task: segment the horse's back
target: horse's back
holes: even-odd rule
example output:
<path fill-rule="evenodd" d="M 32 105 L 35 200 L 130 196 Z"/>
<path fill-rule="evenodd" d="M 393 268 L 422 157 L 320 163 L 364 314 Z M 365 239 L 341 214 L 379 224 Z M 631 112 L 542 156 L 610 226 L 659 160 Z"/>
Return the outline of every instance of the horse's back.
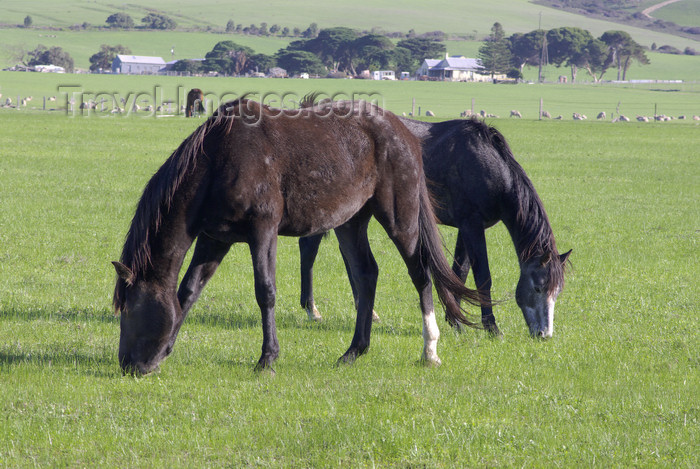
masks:
<path fill-rule="evenodd" d="M 462 221 L 478 214 L 487 227 L 495 223 L 502 217 L 504 199 L 512 187 L 513 182 L 510 167 L 499 150 L 492 142 L 488 133 L 492 130 L 485 124 L 472 120 L 451 120 L 431 125 L 430 131 L 423 141 L 423 160 L 425 172 L 435 199 L 441 201 L 436 208 L 436 212 L 442 223 L 458 227 Z"/>
<path fill-rule="evenodd" d="M 251 122 L 235 118 L 225 137 L 215 142 L 210 154 L 219 155 L 213 192 L 216 198 L 225 201 L 225 210 L 235 213 L 238 220 L 267 218 L 279 224 L 279 234 L 299 236 L 317 233 L 339 226 L 360 210 L 375 193 L 387 170 L 387 152 L 393 161 L 393 166 L 410 168 L 420 164 L 418 142 L 413 150 L 408 142 L 406 152 L 399 151 L 401 144 L 396 142 L 396 132 L 406 131 L 393 117 L 371 116 L 362 114 L 322 113 L 305 110 L 293 113 L 281 111 L 270 112 L 262 108 Z M 409 140 L 413 138 L 410 134 L 401 136 Z M 394 161 L 401 157 L 405 161 Z"/>

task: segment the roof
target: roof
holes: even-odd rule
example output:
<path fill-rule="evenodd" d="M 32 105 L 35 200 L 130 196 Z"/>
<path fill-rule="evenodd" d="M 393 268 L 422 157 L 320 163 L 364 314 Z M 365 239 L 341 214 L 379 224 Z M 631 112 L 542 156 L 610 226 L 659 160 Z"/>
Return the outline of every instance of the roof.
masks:
<path fill-rule="evenodd" d="M 125 63 L 152 64 L 153 65 L 165 65 L 164 59 L 160 57 L 141 56 L 127 55 L 117 55 L 117 58 L 120 62 Z"/>
<path fill-rule="evenodd" d="M 441 62 L 441 60 L 439 59 L 424 59 L 424 63 L 429 67 L 431 68 L 435 66 Z"/>
<path fill-rule="evenodd" d="M 484 68 L 478 59 L 461 57 L 449 57 L 442 60 L 437 64 L 431 67 L 432 70 L 481 70 Z"/>

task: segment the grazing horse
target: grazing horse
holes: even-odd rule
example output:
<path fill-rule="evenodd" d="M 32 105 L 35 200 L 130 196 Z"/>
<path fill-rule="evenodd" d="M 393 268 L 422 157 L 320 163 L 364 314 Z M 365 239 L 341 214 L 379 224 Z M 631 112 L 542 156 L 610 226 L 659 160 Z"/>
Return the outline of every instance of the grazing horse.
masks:
<path fill-rule="evenodd" d="M 203 114 L 205 110 L 203 103 L 204 98 L 202 90 L 198 88 L 194 88 L 188 92 L 185 110 L 185 117 L 193 117 L 199 114 Z"/>
<path fill-rule="evenodd" d="M 422 139 L 424 169 L 435 203 L 435 210 L 440 223 L 458 228 L 458 233 L 453 270 L 464 281 L 472 267 L 476 286 L 483 292 L 486 301 L 481 306 L 483 327 L 494 334 L 500 334 L 493 313 L 490 294 L 492 282 L 488 263 L 485 230 L 500 221 L 504 223 L 513 241 L 520 265 L 520 277 L 516 290 L 516 301 L 522 311 L 532 337 L 551 337 L 553 333 L 553 318 L 555 301 L 564 284 L 564 270 L 571 251 L 560 255 L 543 205 L 527 175 L 515 159 L 504 136 L 496 129 L 475 119 L 427 123 L 404 118 L 399 118 L 413 134 Z M 301 258 L 301 304 L 311 320 L 321 320 L 313 299 L 312 268 L 322 236 L 299 239 Z"/>
<path fill-rule="evenodd" d="M 253 263 L 255 294 L 262 316 L 263 336 L 262 353 L 255 369 L 269 368 L 279 353 L 274 311 L 276 291 L 275 275 L 277 236 L 307 236 L 335 229 L 357 293 L 357 317 L 352 344 L 339 361 L 350 363 L 370 347 L 371 317 L 378 273 L 366 232 L 371 216 L 375 216 L 400 251 L 420 299 L 424 342 L 423 359 L 430 364 L 440 364 L 436 349 L 439 334 L 433 308 L 431 276 L 450 322 L 477 327 L 460 308 L 459 299 L 479 304 L 482 296 L 465 286 L 451 269 L 444 256 L 422 169 L 420 143 L 394 115 L 366 102 L 340 102 L 303 110 L 277 110 L 244 98 L 224 105 L 188 137 L 151 178 L 137 206 L 119 262 L 113 262 L 117 275 L 113 304 L 120 315 L 119 365 L 127 372 L 142 374 L 151 373 L 170 352 L 187 313 L 234 242 L 248 243 Z M 177 290 L 178 275 L 186 253 L 196 238 L 197 242 L 191 263 Z"/>

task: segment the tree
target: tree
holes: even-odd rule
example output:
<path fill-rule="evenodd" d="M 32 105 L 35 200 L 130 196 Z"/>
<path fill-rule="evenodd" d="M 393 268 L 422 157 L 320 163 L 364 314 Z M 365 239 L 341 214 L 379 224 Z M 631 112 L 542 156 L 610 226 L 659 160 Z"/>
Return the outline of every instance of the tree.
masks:
<path fill-rule="evenodd" d="M 553 29 L 547 32 L 548 54 L 550 62 L 554 64 L 558 67 L 563 65 L 569 66 L 571 70 L 572 82 L 575 82 L 578 67 L 582 64 L 582 57 L 586 57 L 586 49 L 594 38 L 588 31 L 575 27 L 564 27 Z"/>
<path fill-rule="evenodd" d="M 513 57 L 509 46 L 509 42 L 505 39 L 505 35 L 502 27 L 500 23 L 496 22 L 492 26 L 490 35 L 479 49 L 478 56 L 481 60 L 484 69 L 492 75 L 492 77 L 496 74 L 505 74 L 513 68 Z"/>
<path fill-rule="evenodd" d="M 173 29 L 178 25 L 175 21 L 165 15 L 153 13 L 149 13 L 148 15 L 141 19 L 141 21 L 146 29 L 155 29 L 166 30 Z"/>
<path fill-rule="evenodd" d="M 109 16 L 106 21 L 107 24 L 114 28 L 130 29 L 134 28 L 134 22 L 131 16 L 125 13 L 116 13 Z"/>
<path fill-rule="evenodd" d="M 204 71 L 213 71 L 230 75 L 239 75 L 254 70 L 254 64 L 250 58 L 255 54 L 254 50 L 248 47 L 240 45 L 232 41 L 221 41 L 215 45 L 213 49 L 205 55 L 205 61 L 201 64 Z"/>
<path fill-rule="evenodd" d="M 323 64 L 317 56 L 310 52 L 298 50 L 280 50 L 275 57 L 278 65 L 286 70 L 291 75 L 297 74 L 305 72 L 311 74 L 324 74 L 325 68 Z"/>
<path fill-rule="evenodd" d="M 276 59 L 272 56 L 260 53 L 249 55 L 248 71 L 256 71 L 262 73 L 267 73 L 269 70 L 277 65 Z"/>
<path fill-rule="evenodd" d="M 31 16 L 27 15 L 24 19 L 24 27 L 27 28 L 31 27 L 32 23 L 33 25 L 33 20 Z"/>
<path fill-rule="evenodd" d="M 542 50 L 546 34 L 546 30 L 535 30 L 524 34 L 518 33 L 514 34 L 508 38 L 509 45 L 513 58 L 513 64 L 518 67 L 521 73 L 526 65 L 540 65 L 542 54 Z"/>
<path fill-rule="evenodd" d="M 608 68 L 607 55 L 607 46 L 600 39 L 592 39 L 572 57 L 572 63 L 581 68 L 584 68 L 597 83 Z"/>
<path fill-rule="evenodd" d="M 202 61 L 187 60 L 179 60 L 172 65 L 171 70 L 178 72 L 184 72 L 188 73 L 195 74 L 199 73 L 203 71 Z"/>
<path fill-rule="evenodd" d="M 422 63 L 423 60 L 427 58 L 434 58 L 444 56 L 446 49 L 445 45 L 439 41 L 432 39 L 414 37 L 399 41 L 395 46 L 408 50 L 412 58 L 417 62 Z"/>
<path fill-rule="evenodd" d="M 32 51 L 28 54 L 30 58 L 27 64 L 29 66 L 42 65 L 53 65 L 63 67 L 68 72 L 72 72 L 74 68 L 74 62 L 71 56 L 60 47 L 54 47 L 48 48 L 43 45 L 38 45 L 37 48 Z"/>
<path fill-rule="evenodd" d="M 395 47 L 392 41 L 385 36 L 374 34 L 369 34 L 356 39 L 349 45 L 350 63 L 350 70 L 352 74 L 356 74 L 356 69 L 362 70 L 373 69 L 387 69 L 394 60 L 392 52 Z M 402 50 L 407 51 L 404 47 Z"/>
<path fill-rule="evenodd" d="M 357 37 L 357 32 L 352 29 L 344 27 L 336 27 L 320 30 L 315 38 L 305 42 L 303 49 L 316 54 L 324 65 L 331 71 L 346 70 L 350 68 L 351 53 L 350 46 Z"/>
<path fill-rule="evenodd" d="M 90 70 L 94 72 L 101 70 L 110 70 L 113 60 L 120 54 L 131 54 L 131 49 L 120 44 L 115 46 L 111 46 L 103 44 L 100 47 L 100 51 L 90 57 Z"/>
<path fill-rule="evenodd" d="M 229 20 L 226 25 L 226 30 L 225 28 L 226 33 L 231 33 L 235 32 L 235 22 L 234 24 L 233 20 Z"/>
<path fill-rule="evenodd" d="M 318 34 L 318 25 L 315 23 L 311 23 L 309 27 L 301 34 L 305 38 L 315 38 Z"/>
<path fill-rule="evenodd" d="M 625 80 L 627 71 L 633 60 L 635 60 L 644 65 L 650 63 L 641 45 L 635 42 L 628 33 L 621 31 L 607 31 L 601 36 L 600 40 L 608 46 L 608 61 L 617 67 L 618 72 L 617 77 L 618 80 Z"/>

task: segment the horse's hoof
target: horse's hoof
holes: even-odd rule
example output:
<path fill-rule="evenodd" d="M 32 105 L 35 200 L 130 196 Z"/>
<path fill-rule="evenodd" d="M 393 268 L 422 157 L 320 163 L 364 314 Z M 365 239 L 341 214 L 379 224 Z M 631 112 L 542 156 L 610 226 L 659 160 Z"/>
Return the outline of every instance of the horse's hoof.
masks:
<path fill-rule="evenodd" d="M 503 338 L 503 334 L 498 327 L 494 324 L 488 324 L 490 325 L 485 325 L 484 327 L 487 332 L 489 336 L 489 337 L 499 339 Z"/>
<path fill-rule="evenodd" d="M 440 358 L 436 355 L 429 357 L 423 356 L 421 360 L 421 364 L 426 367 L 428 368 L 432 368 L 441 366 L 442 363 Z"/>
<path fill-rule="evenodd" d="M 312 308 L 308 308 L 306 309 L 308 316 L 308 320 L 318 322 L 322 320 L 322 317 L 319 312 L 317 308 L 315 306 Z"/>
<path fill-rule="evenodd" d="M 352 365 L 356 361 L 358 354 L 353 352 L 347 352 L 337 360 L 336 365 L 337 366 Z"/>
<path fill-rule="evenodd" d="M 380 322 L 380 318 L 374 310 L 372 312 L 372 321 L 375 322 Z"/>
<path fill-rule="evenodd" d="M 261 376 L 275 376 L 276 372 L 269 363 L 265 364 L 258 362 L 253 370 Z"/>

